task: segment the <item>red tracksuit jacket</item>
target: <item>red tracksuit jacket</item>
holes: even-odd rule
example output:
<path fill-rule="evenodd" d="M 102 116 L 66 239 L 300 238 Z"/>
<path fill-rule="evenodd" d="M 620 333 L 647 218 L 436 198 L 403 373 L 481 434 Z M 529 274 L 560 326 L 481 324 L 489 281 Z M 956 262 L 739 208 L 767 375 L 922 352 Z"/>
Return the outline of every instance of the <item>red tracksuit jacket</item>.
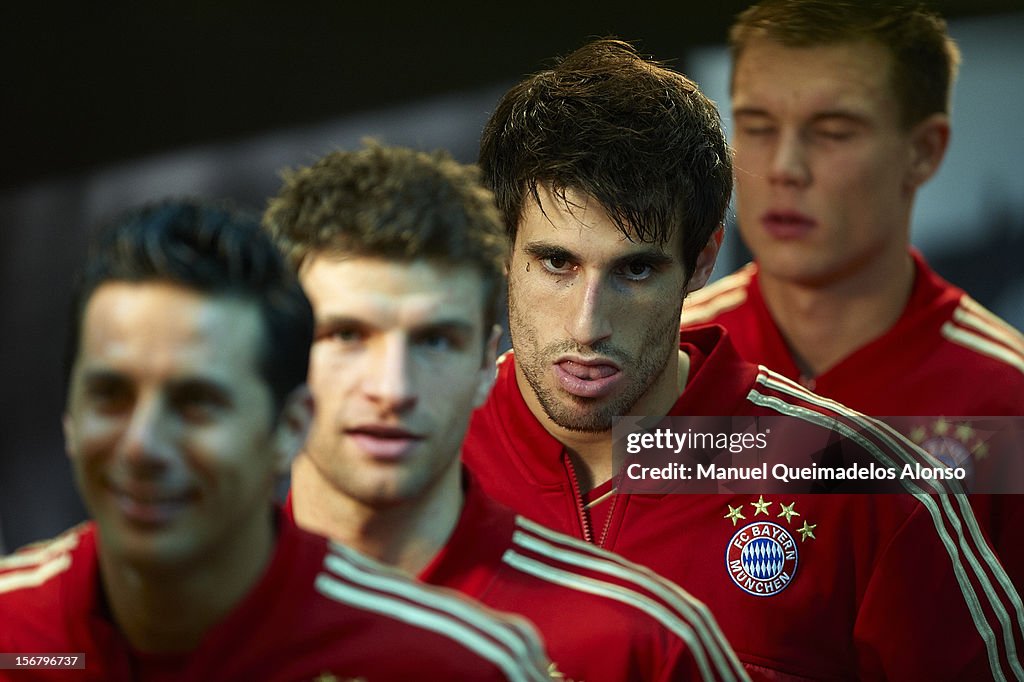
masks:
<path fill-rule="evenodd" d="M 456 589 L 497 610 L 513 612 L 527 617 L 541 632 L 547 651 L 567 679 L 589 682 L 660 682 L 688 680 L 745 680 L 745 673 L 706 607 L 676 585 L 615 555 L 529 521 L 483 495 L 475 481 L 467 482 L 466 501 L 455 530 L 443 549 L 419 576 L 424 582 Z"/>
<path fill-rule="evenodd" d="M 961 496 L 857 495 L 740 496 L 679 494 L 589 495 L 595 505 L 587 510 L 564 449 L 531 414 L 515 381 L 514 356 L 508 354 L 500 365 L 496 384 L 486 404 L 474 414 L 464 449 L 464 461 L 487 492 L 522 515 L 560 531 L 595 542 L 674 581 L 710 607 L 721 628 L 753 678 L 781 680 L 828 679 L 957 680 L 966 679 L 1024 679 L 1020 661 L 1024 615 L 1019 598 L 978 528 L 969 507 Z M 683 333 L 680 347 L 691 359 L 689 382 L 670 415 L 776 415 L 793 409 L 827 422 L 851 424 L 894 458 L 916 457 L 914 450 L 874 429 L 864 416 L 813 395 L 793 382 L 742 360 L 720 327 L 710 326 Z M 786 552 L 785 561 L 767 574 L 738 554 L 740 546 L 758 550 L 758 537 L 773 532 Z"/>
<path fill-rule="evenodd" d="M 975 449 L 979 444 L 970 440 L 961 443 L 954 432 L 943 436 L 940 417 L 1024 416 L 1024 336 L 935 273 L 916 250 L 911 250 L 916 274 L 910 298 L 900 318 L 886 333 L 850 354 L 823 374 L 803 382 L 817 393 L 871 416 L 930 416 L 915 427 L 918 441 L 927 446 Z M 765 303 L 756 264 L 750 264 L 689 297 L 683 305 L 683 327 L 709 322 L 725 326 L 742 359 L 767 367 L 797 381 L 801 375 L 786 344 Z M 1024 590 L 1024 495 L 971 495 L 974 510 L 1019 592 Z"/>
<path fill-rule="evenodd" d="M 0 679 L 205 681 L 384 680 L 520 680 L 535 682 L 548 678 L 539 644 L 525 624 L 507 621 L 474 605 L 455 593 L 422 586 L 345 548 L 301 530 L 282 517 L 273 558 L 259 583 L 227 616 L 206 634 L 198 649 L 186 655 L 154 655 L 135 651 L 111 620 L 101 596 L 97 557 L 97 533 L 92 523 L 82 524 L 50 542 L 37 544 L 0 560 L 0 653 L 84 653 L 85 671 L 0 670 Z"/>

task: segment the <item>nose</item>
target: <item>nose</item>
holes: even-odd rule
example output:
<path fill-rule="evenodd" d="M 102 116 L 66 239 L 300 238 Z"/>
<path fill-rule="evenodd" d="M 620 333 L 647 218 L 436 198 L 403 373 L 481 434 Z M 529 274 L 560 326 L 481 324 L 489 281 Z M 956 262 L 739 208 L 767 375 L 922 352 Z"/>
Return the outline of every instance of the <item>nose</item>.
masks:
<path fill-rule="evenodd" d="M 175 421 L 160 396 L 138 398 L 133 409 L 127 426 L 120 441 L 119 454 L 122 459 L 132 466 L 141 469 L 158 469 L 164 466 L 173 455 L 173 448 Z"/>
<path fill-rule="evenodd" d="M 609 307 L 611 302 L 612 293 L 607 290 L 609 285 L 599 272 L 587 273 L 574 287 L 575 299 L 566 317 L 567 322 L 566 330 L 570 337 L 580 346 L 591 346 L 611 336 L 612 330 Z"/>
<path fill-rule="evenodd" d="M 417 401 L 412 374 L 414 362 L 410 356 L 411 349 L 409 340 L 405 335 L 391 334 L 380 340 L 375 353 L 370 354 L 371 365 L 366 368 L 364 391 L 366 397 L 384 413 L 402 413 L 414 407 Z"/>
<path fill-rule="evenodd" d="M 810 181 L 810 173 L 807 162 L 805 145 L 798 131 L 790 130 L 784 130 L 779 134 L 777 143 L 772 156 L 769 177 L 772 184 L 777 186 L 802 187 L 807 185 Z"/>

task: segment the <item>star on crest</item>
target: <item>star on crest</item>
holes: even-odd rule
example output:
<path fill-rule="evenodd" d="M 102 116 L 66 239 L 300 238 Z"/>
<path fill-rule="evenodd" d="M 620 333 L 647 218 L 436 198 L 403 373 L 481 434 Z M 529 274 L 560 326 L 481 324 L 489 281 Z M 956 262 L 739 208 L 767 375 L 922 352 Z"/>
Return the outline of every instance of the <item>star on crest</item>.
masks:
<path fill-rule="evenodd" d="M 742 505 L 735 508 L 728 504 L 729 511 L 723 518 L 732 520 L 734 527 L 735 527 L 739 519 L 747 519 L 742 513 Z"/>
<path fill-rule="evenodd" d="M 927 430 L 921 425 L 917 426 L 911 431 L 910 436 L 915 443 L 920 444 L 924 441 L 927 435 Z"/>
<path fill-rule="evenodd" d="M 809 524 L 805 519 L 803 526 L 796 530 L 802 535 L 801 542 L 805 541 L 809 537 L 812 539 L 817 539 L 813 532 L 817 525 L 818 524 Z"/>
<path fill-rule="evenodd" d="M 787 506 L 788 505 L 781 504 L 782 511 L 776 517 L 785 517 L 787 523 L 791 523 L 792 517 L 795 516 L 800 516 L 800 513 L 795 511 L 794 509 L 796 502 L 794 502 Z"/>
<path fill-rule="evenodd" d="M 768 515 L 767 507 L 771 506 L 772 502 L 767 502 L 763 499 L 763 495 L 759 495 L 759 501 L 750 503 L 755 509 L 754 515 L 762 514 Z"/>
<path fill-rule="evenodd" d="M 951 426 L 945 419 L 941 418 L 935 422 L 934 427 L 934 432 L 938 435 L 943 436 L 948 433 Z"/>
<path fill-rule="evenodd" d="M 955 427 L 955 437 L 962 442 L 967 443 L 976 435 L 974 430 L 969 422 L 965 422 Z"/>

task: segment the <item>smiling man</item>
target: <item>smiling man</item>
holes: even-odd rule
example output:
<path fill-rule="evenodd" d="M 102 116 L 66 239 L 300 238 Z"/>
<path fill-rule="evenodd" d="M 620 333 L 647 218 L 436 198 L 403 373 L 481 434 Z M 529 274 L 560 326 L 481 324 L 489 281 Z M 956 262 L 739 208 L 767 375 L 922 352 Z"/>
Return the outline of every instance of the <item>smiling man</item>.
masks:
<path fill-rule="evenodd" d="M 489 606 L 526 616 L 539 628 L 561 679 L 616 682 L 648 680 L 741 680 L 747 677 L 705 607 L 677 586 L 618 557 L 528 522 L 484 495 L 459 462 L 461 445 L 473 408 L 483 402 L 492 383 L 499 328 L 495 326 L 507 247 L 492 195 L 479 184 L 478 170 L 441 155 L 401 148 L 372 146 L 356 151 L 331 153 L 311 166 L 286 175 L 285 185 L 271 202 L 264 222 L 295 266 L 313 305 L 317 329 L 311 355 L 310 385 L 319 407 L 308 441 L 293 467 L 291 502 L 297 522 L 435 584 L 460 590 Z"/>
<path fill-rule="evenodd" d="M 709 605 L 751 677 L 769 680 L 842 679 L 974 679 L 1021 677 L 1021 604 L 978 528 L 967 503 L 955 496 L 633 494 L 617 490 L 622 466 L 612 449 L 613 416 L 751 416 L 792 419 L 812 441 L 851 433 L 842 446 L 881 466 L 915 461 L 924 454 L 858 414 L 766 369 L 742 360 L 722 327 L 707 326 L 680 334 L 676 322 L 685 295 L 705 284 L 715 259 L 732 182 L 731 157 L 713 104 L 684 76 L 640 56 L 626 43 L 600 39 L 514 86 L 501 100 L 482 133 L 480 162 L 486 183 L 493 189 L 511 241 L 508 287 L 512 352 L 500 360 L 496 382 L 486 403 L 474 414 L 463 450 L 467 466 L 488 493 L 526 517 L 625 556 L 679 583 Z"/>
<path fill-rule="evenodd" d="M 919 432 L 931 433 L 939 417 L 1024 416 L 1024 336 L 935 273 L 910 243 L 911 216 L 917 191 L 938 171 L 950 137 L 949 107 L 960 54 L 940 16 L 916 6 L 887 2 L 838 3 L 820 0 L 783 0 L 760 3 L 741 14 L 732 30 L 732 95 L 739 230 L 756 261 L 691 298 L 683 314 L 683 326 L 713 322 L 727 327 L 744 359 L 765 365 L 819 393 L 871 415 L 931 417 L 917 420 Z M 1016 530 L 1024 523 L 1024 496 L 976 495 L 970 498 L 1017 587 L 1024 586 L 1024 549 Z M 935 439 L 966 451 L 959 440 Z"/>
<path fill-rule="evenodd" d="M 218 206 L 180 201 L 149 206 L 119 218 L 99 237 L 88 259 L 74 311 L 65 434 L 76 480 L 93 521 L 0 560 L 0 651 L 43 659 L 20 670 L 18 679 L 62 679 L 73 666 L 88 680 L 284 680 L 339 679 L 410 680 L 428 671 L 444 679 L 545 680 L 540 644 L 526 625 L 486 614 L 464 599 L 425 588 L 326 539 L 303 532 L 272 506 L 273 485 L 305 438 L 313 404 L 304 383 L 313 324 L 309 302 L 257 221 Z"/>

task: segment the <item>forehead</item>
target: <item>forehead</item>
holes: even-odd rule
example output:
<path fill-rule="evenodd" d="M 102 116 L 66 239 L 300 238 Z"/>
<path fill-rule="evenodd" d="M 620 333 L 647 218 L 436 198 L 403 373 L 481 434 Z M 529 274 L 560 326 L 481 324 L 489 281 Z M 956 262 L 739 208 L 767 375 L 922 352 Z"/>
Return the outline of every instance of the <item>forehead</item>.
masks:
<path fill-rule="evenodd" d="M 866 115 L 897 112 L 892 73 L 892 57 L 888 49 L 872 41 L 847 42 L 814 47 L 787 47 L 765 38 L 751 40 L 734 67 L 732 102 L 734 112 L 751 108 L 775 115 L 790 113 L 816 113 L 820 110 L 845 110 Z"/>
<path fill-rule="evenodd" d="M 319 321 L 329 317 L 354 317 L 382 325 L 409 325 L 427 323 L 443 317 L 482 327 L 485 301 L 483 274 L 474 266 L 448 264 L 426 259 L 399 261 L 389 259 L 339 254 L 317 254 L 306 261 L 300 272 L 300 280 Z"/>
<path fill-rule="evenodd" d="M 681 261 L 682 236 L 679 230 L 674 230 L 665 245 L 632 241 L 622 232 L 602 205 L 592 196 L 573 190 L 566 190 L 564 199 L 544 186 L 538 186 L 540 204 L 528 195 L 516 233 L 514 249 L 518 251 L 539 245 L 563 248 L 571 252 L 573 256 L 589 263 L 598 265 L 650 253 L 654 251 L 667 255 L 676 261 Z"/>
<path fill-rule="evenodd" d="M 85 308 L 76 367 L 99 365 L 141 375 L 164 376 L 186 372 L 219 373 L 256 373 L 262 328 L 259 310 L 254 303 L 229 296 L 211 296 L 169 283 L 153 282 L 140 283 L 108 282 L 95 289 Z"/>

